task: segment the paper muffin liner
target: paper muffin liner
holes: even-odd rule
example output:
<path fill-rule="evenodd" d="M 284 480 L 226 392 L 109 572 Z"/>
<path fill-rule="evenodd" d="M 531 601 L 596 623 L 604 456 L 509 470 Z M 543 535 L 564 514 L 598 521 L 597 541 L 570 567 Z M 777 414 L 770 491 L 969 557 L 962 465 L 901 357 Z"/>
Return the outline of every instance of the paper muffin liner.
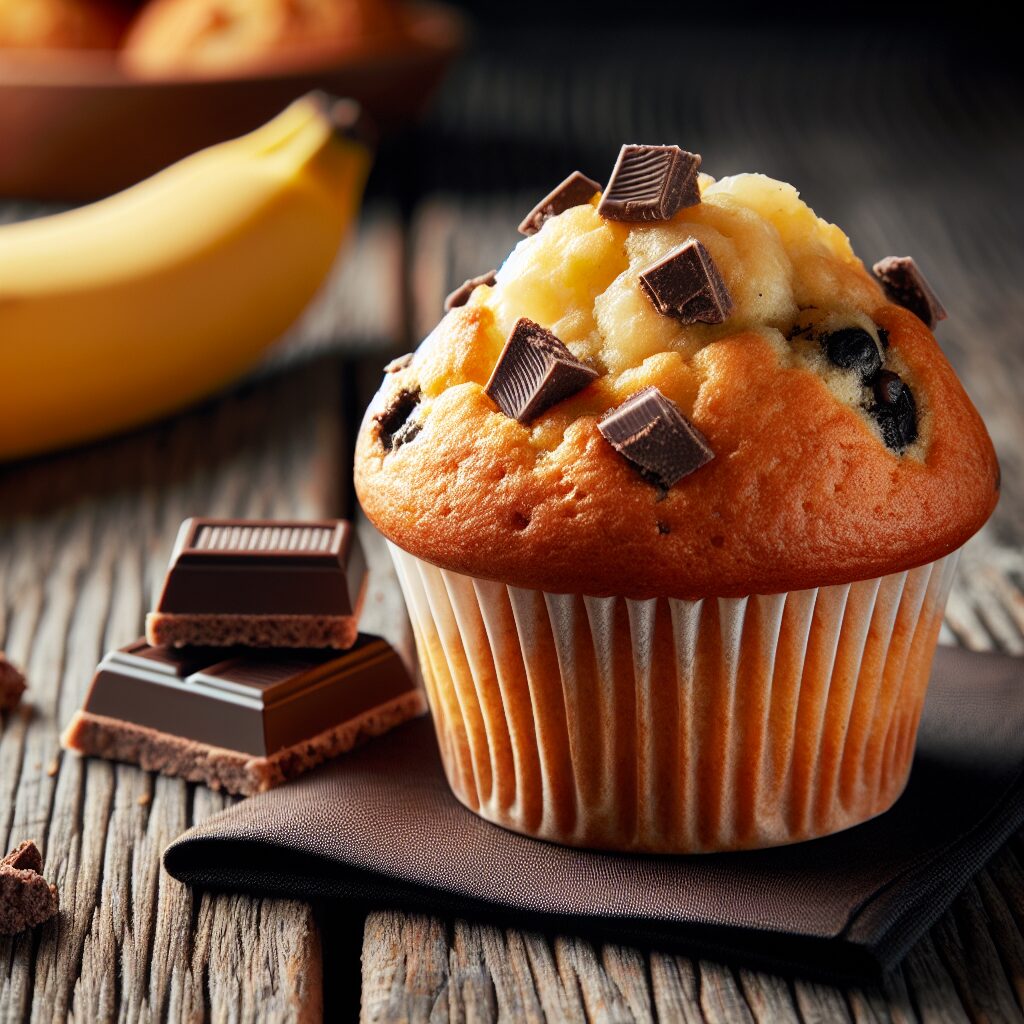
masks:
<path fill-rule="evenodd" d="M 624 850 L 682 853 L 758 848 L 800 841 L 848 828 L 887 810 L 900 795 L 908 777 L 934 650 L 959 553 L 911 570 L 865 581 L 773 595 L 699 600 L 600 598 L 542 592 L 469 577 L 433 566 L 389 544 L 409 609 L 448 784 L 461 803 L 491 822 L 532 836 L 571 845 Z"/>

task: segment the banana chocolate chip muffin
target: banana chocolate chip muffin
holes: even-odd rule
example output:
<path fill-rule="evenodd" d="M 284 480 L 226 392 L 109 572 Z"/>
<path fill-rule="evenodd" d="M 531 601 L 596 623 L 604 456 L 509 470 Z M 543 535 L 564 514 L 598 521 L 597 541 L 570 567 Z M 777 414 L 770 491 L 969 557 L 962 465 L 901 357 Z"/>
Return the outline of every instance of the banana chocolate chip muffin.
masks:
<path fill-rule="evenodd" d="M 867 272 L 841 229 L 818 218 L 790 185 L 753 173 L 715 180 L 699 173 L 700 157 L 673 146 L 624 146 L 605 188 L 577 172 L 541 201 L 520 226 L 526 236 L 499 269 L 452 294 L 446 316 L 414 355 L 393 363 L 364 421 L 356 455 L 356 485 L 364 510 L 389 540 L 407 598 L 447 776 L 458 799 L 491 821 L 547 840 L 617 849 L 681 852 L 740 849 L 797 841 L 849 827 L 889 808 L 905 786 L 936 639 L 959 548 L 986 521 L 998 498 L 998 466 L 984 426 L 930 332 L 945 313 L 912 259 L 888 258 Z"/>

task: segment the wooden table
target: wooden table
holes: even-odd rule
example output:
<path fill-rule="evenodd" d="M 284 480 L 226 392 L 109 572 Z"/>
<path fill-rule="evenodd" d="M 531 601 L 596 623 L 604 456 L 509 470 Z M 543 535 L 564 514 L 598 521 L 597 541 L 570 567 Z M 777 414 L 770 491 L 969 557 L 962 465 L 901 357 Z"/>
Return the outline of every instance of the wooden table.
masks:
<path fill-rule="evenodd" d="M 458 200 L 440 193 L 406 204 L 405 217 L 379 203 L 365 217 L 357 243 L 290 346 L 241 389 L 168 422 L 100 445 L 0 470 L 0 644 L 29 674 L 31 689 L 25 709 L 0 722 L 0 848 L 34 836 L 45 853 L 45 874 L 61 888 L 61 915 L 33 933 L 0 941 L 0 1020 L 297 1020 L 318 1018 L 324 991 L 332 1017 L 360 1013 L 366 1021 L 514 1020 L 587 1021 L 1002 1021 L 1024 1019 L 1024 832 L 998 853 L 883 986 L 845 989 L 654 951 L 390 911 L 314 908 L 294 901 L 193 893 L 163 874 L 158 857 L 170 838 L 230 803 L 205 788 L 59 752 L 58 734 L 80 701 L 101 652 L 138 636 L 180 519 L 191 513 L 317 516 L 347 511 L 351 428 L 388 355 L 405 350 L 436 321 L 447 288 L 496 264 L 516 239 L 514 226 L 539 193 L 527 190 Z M 1003 464 L 1004 493 L 995 518 L 966 549 L 942 641 L 1024 654 L 1024 300 L 1019 205 L 1020 133 L 997 134 L 962 97 L 956 109 L 978 138 L 989 130 L 985 189 L 975 189 L 968 168 L 933 195 L 915 177 L 882 173 L 885 146 L 906 131 L 925 168 L 941 157 L 935 130 L 887 122 L 871 147 L 852 153 L 842 140 L 818 140 L 814 153 L 795 152 L 793 127 L 776 117 L 770 139 L 747 112 L 732 143 L 711 146 L 725 166 L 763 166 L 804 183 L 819 210 L 844 224 L 866 257 L 902 250 L 925 255 L 930 276 L 952 311 L 939 337 L 989 424 Z M 571 112 L 573 129 L 632 135 L 615 120 L 627 106 L 613 77 L 547 107 L 552 133 Z M 381 550 L 368 533 L 376 575 L 366 624 L 408 645 L 407 625 Z M 480 130 L 496 116 L 478 93 L 485 74 L 478 65 L 466 70 L 441 111 Z M 647 138 L 684 137 L 652 113 L 639 127 Z M 707 135 L 707 113 L 695 100 L 685 122 Z M 801 126 L 813 105 L 827 106 L 828 91 L 805 99 Z M 755 68 L 767 94 L 776 86 L 764 61 Z M 738 98 L 714 92 L 716 117 Z M 872 43 L 875 66 L 888 67 L 885 45 Z M 967 250 L 955 242 L 969 226 L 974 229 Z M 488 149 L 488 175 L 502 157 Z M 557 164 L 557 150 L 531 157 Z M 836 193 L 820 186 L 831 174 Z"/>

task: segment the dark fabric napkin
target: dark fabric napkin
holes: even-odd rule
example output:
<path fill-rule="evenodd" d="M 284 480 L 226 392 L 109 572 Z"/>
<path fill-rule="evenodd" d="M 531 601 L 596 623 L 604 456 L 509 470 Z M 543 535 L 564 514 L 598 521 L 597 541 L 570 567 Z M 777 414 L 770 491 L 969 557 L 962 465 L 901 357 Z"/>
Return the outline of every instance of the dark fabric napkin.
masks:
<path fill-rule="evenodd" d="M 895 965 L 977 870 L 1024 821 L 1024 659 L 939 648 L 908 790 L 890 812 L 864 825 L 817 841 L 767 851 L 684 857 L 618 855 L 565 848 L 526 838 L 484 822 L 462 807 L 448 791 L 427 719 L 410 724 L 306 777 L 232 807 L 183 835 L 165 851 L 165 865 L 172 876 L 199 887 L 288 895 L 317 901 L 332 898 L 588 934 L 630 944 L 676 948 L 713 958 L 735 958 L 771 969 L 796 970 L 834 979 L 871 977 Z"/>

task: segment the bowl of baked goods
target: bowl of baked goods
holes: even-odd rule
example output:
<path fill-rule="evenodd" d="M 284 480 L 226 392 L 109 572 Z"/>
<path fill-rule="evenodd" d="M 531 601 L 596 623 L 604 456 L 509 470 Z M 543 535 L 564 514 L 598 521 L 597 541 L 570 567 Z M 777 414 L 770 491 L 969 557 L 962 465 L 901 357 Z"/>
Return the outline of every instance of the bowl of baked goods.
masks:
<path fill-rule="evenodd" d="M 356 99 L 383 130 L 413 119 L 425 106 L 466 36 L 465 22 L 457 11 L 440 3 L 383 0 L 0 0 L 0 194 L 9 196 L 77 200 L 99 197 L 127 186 L 191 152 L 253 129 L 297 96 L 317 87 Z"/>

